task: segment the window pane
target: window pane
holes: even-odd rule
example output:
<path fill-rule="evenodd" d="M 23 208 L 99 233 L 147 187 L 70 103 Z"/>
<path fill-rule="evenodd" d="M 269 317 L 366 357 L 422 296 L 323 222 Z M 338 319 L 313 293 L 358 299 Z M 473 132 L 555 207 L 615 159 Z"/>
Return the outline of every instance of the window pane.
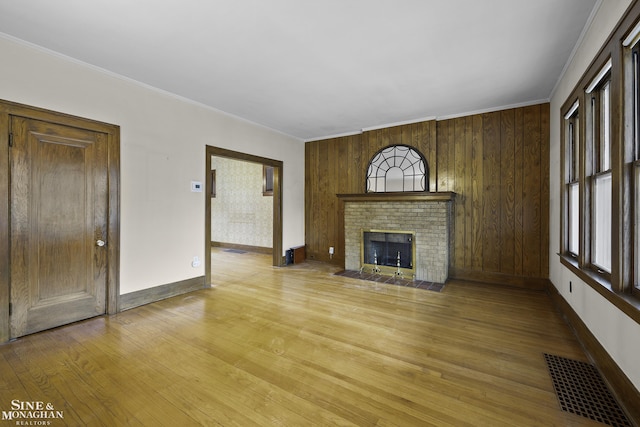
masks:
<path fill-rule="evenodd" d="M 611 272 L 611 173 L 596 176 L 594 180 L 593 207 L 593 248 L 593 263 L 600 268 L 608 272 Z"/>
<path fill-rule="evenodd" d="M 610 169 L 610 82 L 607 82 L 602 89 L 601 94 L 601 128 L 600 151 L 600 171 L 605 171 Z"/>
<path fill-rule="evenodd" d="M 636 164 L 634 168 L 634 172 L 635 196 L 635 213 L 636 211 L 634 228 L 635 232 L 634 246 L 635 248 L 635 286 L 640 288 L 640 164 Z"/>
<path fill-rule="evenodd" d="M 579 152 L 578 154 L 577 133 L 576 135 L 577 127 L 573 121 L 569 123 L 569 143 L 570 147 L 569 160 L 569 181 L 577 181 L 578 171 L 577 163 Z"/>
<path fill-rule="evenodd" d="M 638 49 L 637 43 L 633 51 L 633 96 L 634 116 L 633 120 L 634 124 L 634 135 L 635 139 L 634 150 L 635 148 L 634 157 L 636 160 L 640 159 L 640 75 L 640 69 Z"/>
<path fill-rule="evenodd" d="M 400 192 L 404 191 L 403 186 L 404 177 L 402 169 L 398 167 L 392 167 L 387 171 L 386 180 L 386 187 L 385 192 Z"/>
<path fill-rule="evenodd" d="M 578 229 L 579 221 L 579 186 L 577 182 L 575 182 L 568 185 L 569 200 L 568 207 L 568 251 L 577 255 L 579 254 L 579 227 Z"/>
<path fill-rule="evenodd" d="M 404 191 L 415 191 L 415 187 L 414 185 L 415 181 L 414 176 L 409 175 L 405 175 L 404 178 L 404 188 L 403 186 Z"/>

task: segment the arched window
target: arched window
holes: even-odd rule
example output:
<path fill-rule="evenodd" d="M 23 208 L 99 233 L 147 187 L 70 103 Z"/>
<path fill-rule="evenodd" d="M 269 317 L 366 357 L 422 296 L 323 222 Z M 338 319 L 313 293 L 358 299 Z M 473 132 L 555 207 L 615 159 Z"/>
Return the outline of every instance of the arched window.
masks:
<path fill-rule="evenodd" d="M 423 155 L 419 152 L 411 147 L 404 145 L 394 145 L 385 148 L 376 153 L 369 163 L 366 180 L 366 192 L 399 192 L 428 191 L 428 169 L 426 161 Z"/>

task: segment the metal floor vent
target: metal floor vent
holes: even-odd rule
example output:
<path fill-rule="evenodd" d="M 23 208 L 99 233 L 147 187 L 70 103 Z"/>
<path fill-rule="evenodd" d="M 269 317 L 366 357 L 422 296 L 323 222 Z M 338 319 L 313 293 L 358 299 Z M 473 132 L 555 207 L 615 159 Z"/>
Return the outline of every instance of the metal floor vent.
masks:
<path fill-rule="evenodd" d="M 585 417 L 598 422 L 612 426 L 627 427 L 632 425 L 611 393 L 596 368 L 589 363 L 565 358 L 544 353 L 544 355 L 553 383 L 556 394 L 562 410 Z"/>

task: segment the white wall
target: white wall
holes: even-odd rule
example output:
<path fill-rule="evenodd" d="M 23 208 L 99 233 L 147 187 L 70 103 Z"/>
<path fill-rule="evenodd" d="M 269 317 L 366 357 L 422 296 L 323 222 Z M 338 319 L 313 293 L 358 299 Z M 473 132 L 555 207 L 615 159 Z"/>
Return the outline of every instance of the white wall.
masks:
<path fill-rule="evenodd" d="M 283 161 L 283 248 L 304 244 L 304 144 L 296 139 L 248 122 L 144 86 L 14 40 L 0 37 L 0 98 L 6 100 L 30 105 L 119 125 L 121 129 L 121 265 L 120 279 L 121 294 L 204 275 L 204 264 L 197 268 L 190 267 L 193 256 L 203 258 L 205 245 L 204 220 L 205 212 L 204 193 L 190 193 L 191 180 L 205 181 L 205 146 L 210 145 Z"/>
<path fill-rule="evenodd" d="M 550 279 L 565 299 L 636 387 L 640 390 L 640 366 L 637 362 L 637 357 L 640 353 L 640 325 L 619 310 L 562 265 L 556 255 L 560 250 L 560 149 L 561 123 L 560 108 L 609 36 L 631 2 L 630 0 L 603 0 L 603 1 L 573 59 L 551 98 L 550 140 L 551 145 L 550 162 L 550 187 L 551 191 L 550 212 Z M 574 291 L 569 292 L 569 281 Z"/>

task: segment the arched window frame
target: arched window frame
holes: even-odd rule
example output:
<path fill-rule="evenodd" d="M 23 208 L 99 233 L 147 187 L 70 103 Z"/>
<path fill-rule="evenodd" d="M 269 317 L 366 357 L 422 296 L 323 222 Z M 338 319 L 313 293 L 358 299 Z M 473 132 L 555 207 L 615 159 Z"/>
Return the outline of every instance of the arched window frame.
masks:
<path fill-rule="evenodd" d="M 428 165 L 426 159 L 422 153 L 413 147 L 402 144 L 388 146 L 378 151 L 371 159 L 368 165 L 365 183 L 366 192 L 428 192 L 429 186 L 428 178 L 429 174 Z M 395 168 L 399 168 L 402 172 L 402 189 L 398 189 L 388 190 L 388 185 L 389 171 Z M 410 181 L 411 185 L 407 185 Z"/>

